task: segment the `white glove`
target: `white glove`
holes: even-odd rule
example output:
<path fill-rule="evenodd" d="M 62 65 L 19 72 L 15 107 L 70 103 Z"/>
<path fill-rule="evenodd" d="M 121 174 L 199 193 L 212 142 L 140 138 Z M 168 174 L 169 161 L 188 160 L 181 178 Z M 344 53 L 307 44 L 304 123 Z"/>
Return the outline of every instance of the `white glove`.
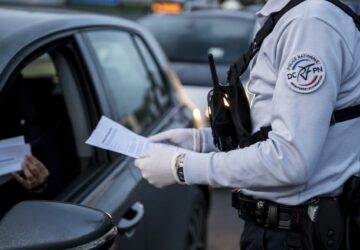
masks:
<path fill-rule="evenodd" d="M 149 183 L 159 188 L 176 183 L 178 179 L 174 175 L 176 174 L 175 167 L 175 159 L 180 153 L 170 150 L 162 148 L 153 149 L 145 152 L 143 156 L 135 160 L 135 166 L 139 168 L 142 174 L 142 177 L 148 180 Z"/>
<path fill-rule="evenodd" d="M 198 152 L 202 151 L 201 150 L 201 134 L 199 130 L 197 129 L 172 129 L 152 136 L 148 138 L 150 142 L 159 143 L 165 143 L 184 148 L 190 150 Z"/>

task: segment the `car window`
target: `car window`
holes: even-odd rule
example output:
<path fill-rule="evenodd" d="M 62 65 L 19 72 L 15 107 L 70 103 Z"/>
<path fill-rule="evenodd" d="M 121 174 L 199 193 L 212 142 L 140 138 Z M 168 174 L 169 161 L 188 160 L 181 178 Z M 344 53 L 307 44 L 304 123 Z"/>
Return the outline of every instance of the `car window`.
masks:
<path fill-rule="evenodd" d="M 133 37 L 129 33 L 120 31 L 94 31 L 86 34 L 93 50 L 96 58 L 105 77 L 106 83 L 109 88 L 109 94 L 113 101 L 117 113 L 115 119 L 122 124 L 140 134 L 154 124 L 161 115 L 162 106 L 159 102 L 158 93 L 160 90 L 160 96 L 164 96 L 164 89 L 161 79 L 160 73 L 155 69 L 155 65 L 149 66 L 150 68 L 145 67 L 145 61 L 150 60 L 148 56 L 142 57 Z M 144 46 L 139 43 L 141 48 Z"/>
<path fill-rule="evenodd" d="M 207 57 L 208 53 L 212 53 L 218 63 L 231 63 L 236 60 L 238 56 L 246 50 L 252 38 L 254 27 L 254 20 L 243 18 L 239 18 L 203 16 L 198 17 L 186 15 L 165 15 L 163 16 L 154 16 L 146 18 L 140 20 L 140 22 L 149 28 L 158 40 L 171 61 L 207 62 Z"/>
<path fill-rule="evenodd" d="M 58 84 L 57 74 L 54 63 L 53 62 L 48 53 L 45 53 L 32 62 L 21 71 L 22 76 L 25 78 L 30 79 L 45 78 L 52 79 L 52 80 L 54 84 Z"/>
<path fill-rule="evenodd" d="M 30 145 L 31 153 L 49 172 L 49 176 L 39 185 L 28 190 L 9 174 L 0 176 L 0 196 L 1 200 L 0 217 L 13 205 L 23 200 L 30 199 L 55 199 L 78 177 L 92 164 L 96 162 L 94 151 L 90 146 L 84 144 L 85 138 L 89 135 L 89 131 L 84 127 L 79 127 L 84 121 L 84 112 L 80 108 L 79 97 L 75 81 L 75 77 L 66 61 L 59 51 L 54 50 L 26 63 L 24 67 L 9 80 L 1 92 L 0 101 L 0 140 L 24 135 L 25 142 Z M 29 174 L 25 171 L 19 171 L 18 174 L 27 180 Z"/>

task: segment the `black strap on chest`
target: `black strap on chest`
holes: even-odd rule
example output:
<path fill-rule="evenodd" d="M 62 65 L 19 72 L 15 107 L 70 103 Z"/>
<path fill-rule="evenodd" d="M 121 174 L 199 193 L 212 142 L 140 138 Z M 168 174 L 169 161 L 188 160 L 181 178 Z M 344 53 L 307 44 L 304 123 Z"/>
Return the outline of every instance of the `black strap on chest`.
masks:
<path fill-rule="evenodd" d="M 245 72 L 249 65 L 251 61 L 260 49 L 261 46 L 266 37 L 271 33 L 282 16 L 291 9 L 306 0 L 291 0 L 284 8 L 277 12 L 272 13 L 262 27 L 257 33 L 247 52 L 244 53 L 235 63 L 239 77 Z M 334 111 L 331 118 L 330 125 L 341 122 L 360 117 L 360 104 L 354 106 L 339 110 Z M 360 19 L 358 15 L 349 7 L 340 1 L 338 0 L 326 0 L 329 2 L 340 8 L 342 10 L 352 18 L 358 30 L 360 31 Z M 268 127 L 263 127 L 258 131 L 251 136 L 251 141 L 254 143 L 260 141 L 267 140 L 268 132 L 272 131 L 270 126 Z"/>

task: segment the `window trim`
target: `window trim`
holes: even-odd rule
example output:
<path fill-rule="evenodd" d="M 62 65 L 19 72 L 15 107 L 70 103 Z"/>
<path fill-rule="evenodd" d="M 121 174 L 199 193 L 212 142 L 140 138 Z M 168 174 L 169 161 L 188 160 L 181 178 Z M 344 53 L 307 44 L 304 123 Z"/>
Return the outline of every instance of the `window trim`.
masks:
<path fill-rule="evenodd" d="M 141 58 L 143 64 L 146 70 L 149 75 L 152 73 L 149 67 L 146 62 L 145 56 L 142 51 L 138 44 L 137 39 L 140 39 L 150 56 L 154 63 L 157 68 L 161 78 L 162 82 L 164 85 L 166 93 L 169 98 L 169 100 L 168 104 L 171 105 L 173 102 L 173 96 L 171 95 L 169 86 L 170 84 L 168 78 L 167 80 L 162 69 L 155 57 L 152 51 L 146 42 L 141 36 L 133 34 L 132 37 L 133 40 L 136 48 Z M 156 100 L 157 106 L 160 108 L 161 112 L 167 112 L 166 107 L 164 107 L 159 103 L 157 99 Z M 152 85 L 153 85 L 157 84 L 152 80 L 154 79 L 150 79 Z M 157 96 L 156 92 L 155 95 Z M 155 88 L 155 86 L 152 87 Z"/>

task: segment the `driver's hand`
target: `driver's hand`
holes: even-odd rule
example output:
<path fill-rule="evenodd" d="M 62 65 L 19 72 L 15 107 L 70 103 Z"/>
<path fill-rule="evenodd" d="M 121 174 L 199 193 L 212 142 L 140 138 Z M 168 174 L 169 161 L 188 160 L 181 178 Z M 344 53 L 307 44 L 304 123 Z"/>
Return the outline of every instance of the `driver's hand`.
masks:
<path fill-rule="evenodd" d="M 47 179 L 49 175 L 49 172 L 42 162 L 41 162 L 35 157 L 31 155 L 26 155 L 25 159 L 22 165 L 22 169 L 24 174 L 24 177 L 23 177 L 17 173 L 11 173 L 14 177 L 23 187 L 29 191 L 44 184 Z"/>

